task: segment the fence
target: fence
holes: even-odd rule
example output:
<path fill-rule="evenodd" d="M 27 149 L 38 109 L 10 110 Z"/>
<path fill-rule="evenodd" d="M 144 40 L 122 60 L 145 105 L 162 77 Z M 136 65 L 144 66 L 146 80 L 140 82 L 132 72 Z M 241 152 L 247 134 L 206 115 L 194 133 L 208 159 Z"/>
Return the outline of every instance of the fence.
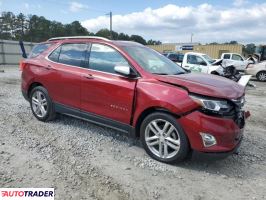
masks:
<path fill-rule="evenodd" d="M 18 65 L 19 62 L 22 58 L 22 52 L 19 43 L 19 41 L 5 40 L 0 40 L 0 65 Z M 30 52 L 34 45 L 34 43 L 28 42 L 24 42 L 24 46 L 27 54 Z"/>

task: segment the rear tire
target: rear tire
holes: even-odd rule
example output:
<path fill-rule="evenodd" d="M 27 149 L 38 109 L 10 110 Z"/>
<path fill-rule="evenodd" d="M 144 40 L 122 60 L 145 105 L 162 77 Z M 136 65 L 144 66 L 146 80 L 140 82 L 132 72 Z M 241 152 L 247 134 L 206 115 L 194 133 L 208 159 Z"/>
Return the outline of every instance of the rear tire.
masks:
<path fill-rule="evenodd" d="M 265 82 L 266 80 L 266 71 L 261 71 L 257 73 L 256 78 L 260 81 Z"/>
<path fill-rule="evenodd" d="M 54 107 L 54 105 L 50 97 L 49 96 L 48 92 L 45 88 L 41 86 L 36 86 L 38 87 L 33 88 L 30 93 L 30 104 L 33 115 L 39 120 L 44 122 L 52 120 L 56 117 L 56 113 Z"/>
<path fill-rule="evenodd" d="M 149 155 L 156 160 L 166 163 L 174 163 L 182 161 L 186 158 L 190 149 L 189 143 L 187 137 L 182 128 L 176 120 L 176 118 L 169 114 L 164 113 L 160 112 L 156 112 L 147 116 L 143 121 L 141 125 L 140 132 L 140 138 L 144 148 L 148 155 Z"/>

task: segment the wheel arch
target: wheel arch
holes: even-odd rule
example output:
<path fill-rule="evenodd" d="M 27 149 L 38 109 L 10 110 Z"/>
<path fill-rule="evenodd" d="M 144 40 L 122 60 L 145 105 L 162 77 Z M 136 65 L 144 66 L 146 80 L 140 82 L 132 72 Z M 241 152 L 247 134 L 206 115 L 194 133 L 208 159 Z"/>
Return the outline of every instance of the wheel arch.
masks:
<path fill-rule="evenodd" d="M 44 85 L 38 82 L 33 82 L 33 84 L 32 82 L 28 88 L 27 95 L 28 99 L 30 96 L 30 92 L 31 94 L 32 89 L 38 86 L 42 86 Z"/>
<path fill-rule="evenodd" d="M 146 117 L 152 113 L 156 112 L 160 112 L 169 114 L 177 118 L 178 118 L 181 116 L 175 113 L 173 113 L 167 109 L 162 107 L 150 107 L 148 108 L 147 108 L 143 111 L 142 112 L 139 116 L 136 122 L 135 127 L 135 137 L 139 138 L 140 136 L 140 128 L 143 121 Z"/>

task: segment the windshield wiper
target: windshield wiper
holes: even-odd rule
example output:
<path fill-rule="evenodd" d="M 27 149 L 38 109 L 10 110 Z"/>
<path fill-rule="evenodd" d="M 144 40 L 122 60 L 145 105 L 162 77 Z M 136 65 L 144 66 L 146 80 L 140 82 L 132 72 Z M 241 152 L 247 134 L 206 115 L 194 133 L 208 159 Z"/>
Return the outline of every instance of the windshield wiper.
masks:
<path fill-rule="evenodd" d="M 179 72 L 177 73 L 173 74 L 175 75 L 185 74 L 187 72 Z"/>

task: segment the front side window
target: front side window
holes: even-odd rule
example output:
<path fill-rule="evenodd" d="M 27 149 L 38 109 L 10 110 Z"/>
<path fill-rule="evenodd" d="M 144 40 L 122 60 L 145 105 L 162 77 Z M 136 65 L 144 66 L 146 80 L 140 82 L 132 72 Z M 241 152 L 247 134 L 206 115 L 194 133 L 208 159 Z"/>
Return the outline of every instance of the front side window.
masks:
<path fill-rule="evenodd" d="M 200 57 L 195 55 L 188 55 L 187 61 L 188 60 L 187 62 L 190 64 L 203 65 L 207 65 L 205 61 Z"/>
<path fill-rule="evenodd" d="M 87 45 L 85 44 L 64 44 L 59 48 L 61 48 L 60 53 L 58 58 L 58 62 L 61 63 L 69 65 L 77 66 L 81 66 L 83 61 L 84 62 L 85 62 L 85 58 L 87 47 Z M 57 52 L 54 51 L 49 57 L 54 53 L 55 53 L 55 58 Z"/>
<path fill-rule="evenodd" d="M 89 68 L 94 70 L 106 72 L 111 73 L 116 73 L 114 69 L 116 65 L 117 66 L 130 66 L 125 58 L 117 51 L 111 47 L 105 45 L 97 44 L 92 44 L 90 53 L 89 62 Z"/>
<path fill-rule="evenodd" d="M 243 61 L 242 57 L 238 55 L 234 54 L 232 56 L 232 60 L 241 61 Z"/>

